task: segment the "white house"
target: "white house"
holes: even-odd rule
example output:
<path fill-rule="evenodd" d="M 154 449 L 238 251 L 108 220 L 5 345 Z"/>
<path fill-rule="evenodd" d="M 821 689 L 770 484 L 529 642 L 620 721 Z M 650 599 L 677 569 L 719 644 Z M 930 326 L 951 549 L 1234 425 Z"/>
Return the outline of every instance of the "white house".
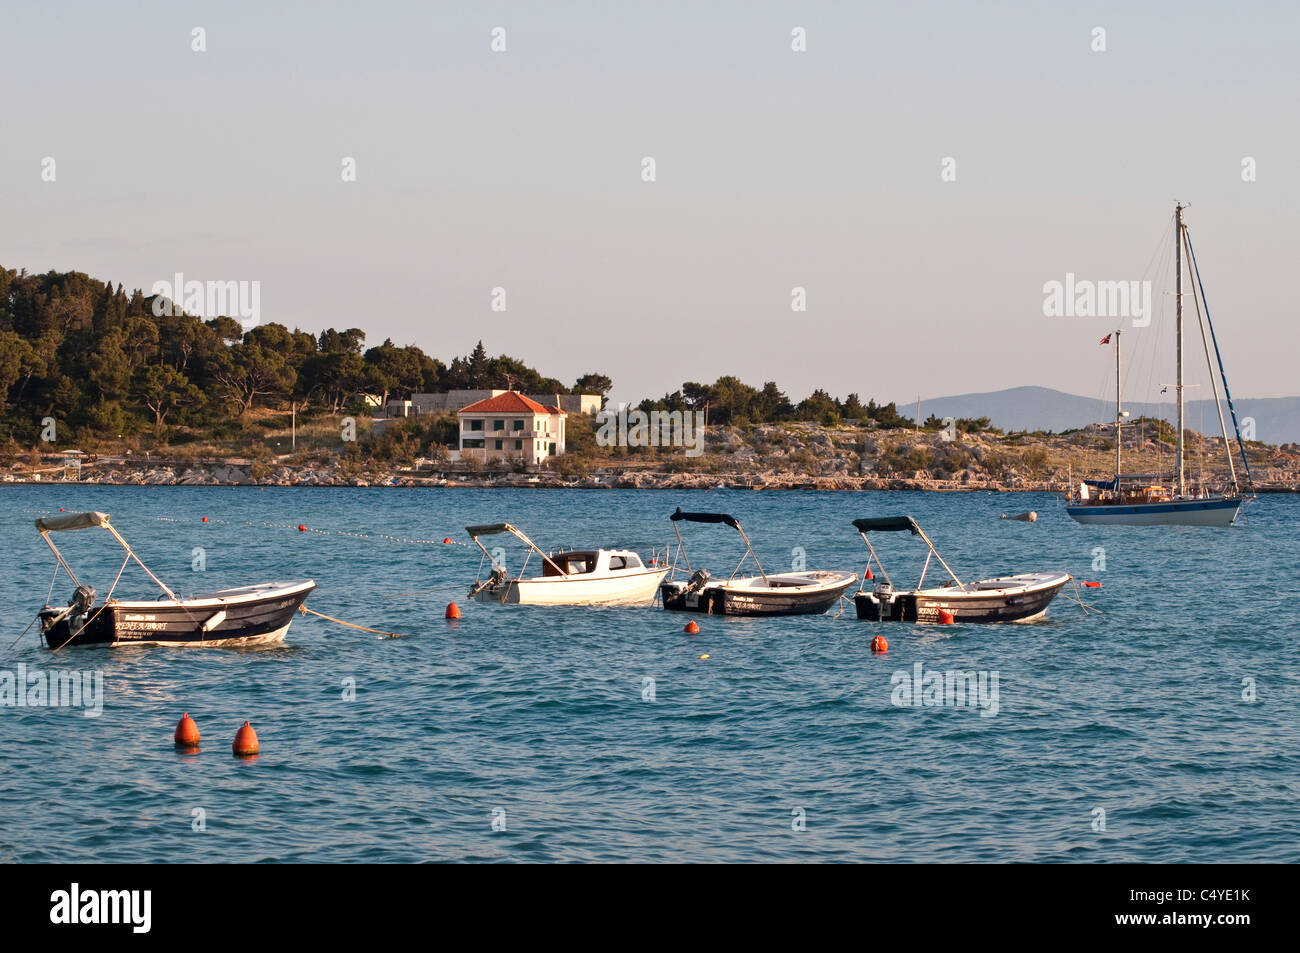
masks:
<path fill-rule="evenodd" d="M 460 459 L 476 458 L 486 462 L 504 460 L 537 464 L 552 456 L 564 453 L 566 412 L 555 406 L 546 406 L 516 391 L 507 391 L 501 394 L 469 404 L 458 411 Z"/>

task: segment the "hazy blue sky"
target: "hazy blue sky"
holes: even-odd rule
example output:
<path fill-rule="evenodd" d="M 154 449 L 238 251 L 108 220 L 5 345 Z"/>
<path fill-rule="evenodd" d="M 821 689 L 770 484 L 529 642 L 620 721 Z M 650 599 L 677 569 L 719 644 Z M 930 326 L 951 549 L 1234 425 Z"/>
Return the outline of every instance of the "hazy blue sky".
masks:
<path fill-rule="evenodd" d="M 449 361 L 482 338 L 490 353 L 509 353 L 567 381 L 593 369 L 614 377 L 616 398 L 636 399 L 730 372 L 756 385 L 774 378 L 797 400 L 815 387 L 894 400 L 1036 383 L 1097 397 L 1109 366 L 1096 342 L 1114 320 L 1043 317 L 1043 283 L 1072 273 L 1097 280 L 1142 279 L 1176 199 L 1183 200 L 1237 396 L 1298 394 L 1295 308 L 1300 20 L 1294 3 L 1088 3 L 1052 10 L 1036 3 L 376 3 L 6 3 L 0 33 L 0 78 L 6 113 L 0 141 L 0 265 L 32 271 L 73 268 L 144 289 L 180 270 L 187 278 L 261 281 L 263 320 L 308 328 L 361 326 L 375 345 L 388 336 Z M 807 288 L 807 313 L 791 312 L 791 287 Z M 358 181 L 341 182 L 342 157 L 356 157 Z M 494 286 L 507 288 L 507 312 L 489 310 Z M 792 28 L 807 29 L 807 53 L 791 51 Z M 956 158 L 957 181 L 940 181 L 942 157 Z M 505 27 L 507 52 L 491 52 L 491 29 Z M 656 159 L 657 182 L 641 181 L 642 157 Z M 205 28 L 207 52 L 191 51 L 191 28 Z M 43 157 L 56 158 L 57 182 L 41 181 Z M 1244 156 L 1257 159 L 1258 181 L 1242 182 Z M 1090 50 L 1096 26 L 1106 29 L 1106 53 Z"/>

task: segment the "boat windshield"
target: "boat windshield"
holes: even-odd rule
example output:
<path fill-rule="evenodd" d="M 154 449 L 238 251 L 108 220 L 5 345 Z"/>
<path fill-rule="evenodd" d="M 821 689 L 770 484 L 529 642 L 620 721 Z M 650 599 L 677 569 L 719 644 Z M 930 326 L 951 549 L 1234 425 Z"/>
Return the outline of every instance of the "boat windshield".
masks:
<path fill-rule="evenodd" d="M 544 563 L 543 577 L 565 575 L 579 575 L 594 572 L 596 565 L 596 553 L 589 551 L 575 551 L 559 554 L 555 554 L 550 557 L 550 562 Z"/>

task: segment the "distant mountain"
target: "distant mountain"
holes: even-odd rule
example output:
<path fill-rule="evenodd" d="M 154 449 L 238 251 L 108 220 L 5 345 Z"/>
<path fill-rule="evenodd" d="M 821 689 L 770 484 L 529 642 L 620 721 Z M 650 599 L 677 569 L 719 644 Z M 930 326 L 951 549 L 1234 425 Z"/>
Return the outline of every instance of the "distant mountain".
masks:
<path fill-rule="evenodd" d="M 938 417 L 970 418 L 989 417 L 994 426 L 1007 430 L 1044 430 L 1056 432 L 1083 427 L 1091 423 L 1112 422 L 1114 418 L 1114 401 L 1082 397 L 1043 387 L 1025 386 L 998 391 L 925 399 L 920 402 L 922 419 L 932 414 Z M 1249 417 L 1255 420 L 1255 438 L 1271 444 L 1300 442 L 1300 397 L 1233 399 L 1240 422 Z M 1189 400 L 1186 405 L 1187 428 L 1218 436 L 1219 429 L 1217 413 L 1211 400 Z M 1133 403 L 1124 405 L 1133 417 L 1143 416 L 1172 420 L 1176 413 L 1171 403 Z M 912 418 L 916 413 L 915 399 L 897 402 L 899 413 Z M 1224 414 L 1231 433 L 1231 424 L 1225 401 Z"/>

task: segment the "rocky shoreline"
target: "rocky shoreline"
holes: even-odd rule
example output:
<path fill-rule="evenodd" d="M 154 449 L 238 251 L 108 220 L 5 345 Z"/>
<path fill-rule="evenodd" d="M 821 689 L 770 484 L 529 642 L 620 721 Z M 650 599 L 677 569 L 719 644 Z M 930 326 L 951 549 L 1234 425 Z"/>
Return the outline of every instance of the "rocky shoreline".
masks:
<path fill-rule="evenodd" d="M 692 458 L 679 450 L 579 452 L 558 457 L 542 468 L 503 465 L 500 470 L 449 462 L 445 453 L 404 463 L 388 463 L 325 451 L 271 458 L 139 456 L 88 456 L 80 466 L 67 466 L 59 453 L 29 453 L 0 460 L 0 483 L 76 482 L 105 485 L 397 487 L 513 487 L 601 489 L 723 489 L 840 491 L 1061 492 L 1082 478 L 1108 478 L 1114 471 L 1113 432 L 1100 424 L 1064 435 L 960 434 L 954 439 L 939 433 L 793 424 L 711 428 L 704 454 Z M 1300 446 L 1252 444 L 1249 449 L 1254 492 L 1300 492 Z M 1221 445 L 1189 433 L 1188 482 L 1228 482 Z M 1139 432 L 1123 452 L 1127 472 L 1168 473 L 1173 448 Z"/>
<path fill-rule="evenodd" d="M 373 472 L 360 476 L 346 476 L 329 467 L 277 467 L 263 477 L 253 477 L 251 467 L 227 464 L 209 466 L 113 468 L 82 474 L 80 479 L 6 473 L 2 483 L 38 485 L 77 483 L 84 485 L 165 486 L 350 487 L 395 487 L 474 488 L 517 487 L 542 489 L 735 490 L 792 490 L 849 492 L 874 491 L 989 492 L 1066 492 L 1063 480 L 1035 480 L 1019 477 L 1004 481 L 965 475 L 956 479 L 863 475 L 812 476 L 796 473 L 741 474 L 737 473 L 667 473 L 643 470 L 598 472 L 585 479 L 567 480 L 551 475 L 508 473 L 496 475 L 445 474 L 399 470 Z M 1300 484 L 1255 486 L 1256 492 L 1300 492 Z"/>

